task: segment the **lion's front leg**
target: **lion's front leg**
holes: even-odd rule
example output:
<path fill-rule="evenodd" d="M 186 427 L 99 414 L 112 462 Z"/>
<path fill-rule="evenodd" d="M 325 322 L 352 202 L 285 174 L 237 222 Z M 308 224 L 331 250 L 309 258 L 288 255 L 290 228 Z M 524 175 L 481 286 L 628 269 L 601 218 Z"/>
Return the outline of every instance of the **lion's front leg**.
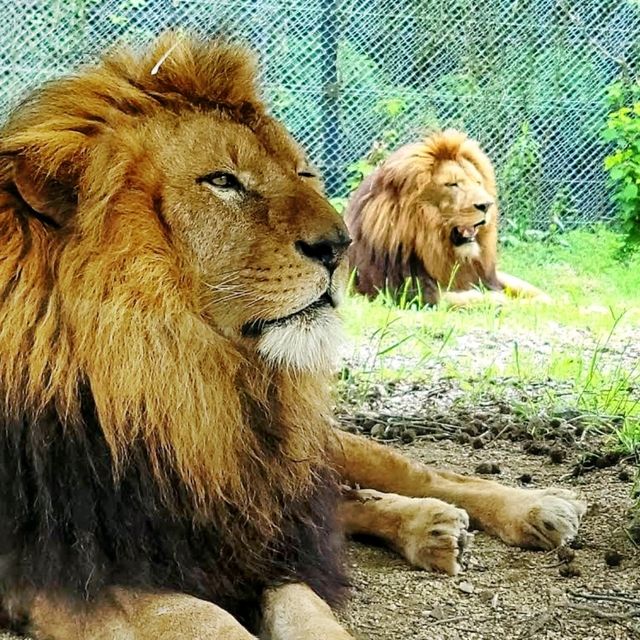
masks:
<path fill-rule="evenodd" d="M 268 590 L 265 595 L 263 603 L 263 626 L 261 636 L 264 640 L 354 640 L 352 636 L 339 624 L 329 606 L 305 584 L 290 584 Z"/>
<path fill-rule="evenodd" d="M 508 297 L 501 291 L 490 291 L 484 292 L 477 289 L 471 289 L 463 291 L 445 291 L 441 293 L 439 300 L 454 308 L 465 308 L 476 307 L 485 304 L 489 304 L 500 305 L 508 302 Z"/>
<path fill-rule="evenodd" d="M 465 510 L 475 526 L 499 537 L 508 544 L 529 548 L 550 549 L 565 543 L 575 536 L 587 505 L 572 492 L 560 489 L 535 490 L 507 487 L 491 481 L 433 469 L 410 460 L 392 449 L 362 437 L 338 431 L 341 448 L 337 454 L 338 467 L 345 480 L 361 486 L 408 496 L 438 498 Z"/>
<path fill-rule="evenodd" d="M 553 302 L 550 296 L 533 285 L 512 275 L 502 272 L 497 272 L 497 278 L 500 285 L 505 292 L 512 297 L 521 298 L 528 298 L 542 303 L 549 304 Z"/>
<path fill-rule="evenodd" d="M 30 622 L 30 634 L 37 640 L 222 640 L 256 640 L 253 636 L 228 613 L 214 604 L 186 595 L 175 593 L 145 593 L 120 588 L 111 590 L 97 603 L 80 607 L 72 605 L 62 599 L 40 595 L 30 600 L 25 609 Z"/>
<path fill-rule="evenodd" d="M 346 491 L 340 508 L 341 519 L 347 534 L 371 535 L 381 539 L 405 557 L 412 565 L 456 575 L 460 570 L 460 562 L 463 551 L 470 541 L 468 532 L 469 518 L 465 511 L 438 499 L 430 498 L 414 498 L 367 489 Z"/>

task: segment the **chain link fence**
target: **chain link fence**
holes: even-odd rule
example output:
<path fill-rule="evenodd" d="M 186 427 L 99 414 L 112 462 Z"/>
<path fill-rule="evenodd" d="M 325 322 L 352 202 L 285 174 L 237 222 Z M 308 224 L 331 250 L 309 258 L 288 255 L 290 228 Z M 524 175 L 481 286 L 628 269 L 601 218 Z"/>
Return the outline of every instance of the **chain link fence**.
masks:
<path fill-rule="evenodd" d="M 121 38 L 140 44 L 167 27 L 180 27 L 206 35 L 229 31 L 261 52 L 266 95 L 275 114 L 283 118 L 325 176 L 329 194 L 340 201 L 383 153 L 438 126 L 461 127 L 481 142 L 497 166 L 504 218 L 532 228 L 546 229 L 556 219 L 571 227 L 613 217 L 603 164 L 606 149 L 600 141 L 607 110 L 606 87 L 619 76 L 633 77 L 640 57 L 640 0 L 0 0 L 0 117 L 32 86 L 95 56 L 99 50 Z"/>

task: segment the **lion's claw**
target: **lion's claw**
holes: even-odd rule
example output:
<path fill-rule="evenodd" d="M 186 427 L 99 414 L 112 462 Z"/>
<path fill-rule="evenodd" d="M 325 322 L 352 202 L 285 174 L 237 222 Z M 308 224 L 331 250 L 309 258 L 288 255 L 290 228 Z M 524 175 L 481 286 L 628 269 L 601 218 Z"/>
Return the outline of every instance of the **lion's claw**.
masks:
<path fill-rule="evenodd" d="M 460 572 L 462 556 L 474 537 L 468 532 L 469 518 L 465 511 L 447 503 L 434 499 L 410 498 L 411 502 L 410 514 L 407 509 L 407 516 L 400 529 L 399 551 L 405 556 L 410 563 L 421 568 L 445 572 L 450 575 L 455 575 Z"/>
<path fill-rule="evenodd" d="M 586 511 L 587 506 L 573 491 L 552 488 L 539 490 L 519 489 L 515 504 L 509 507 L 509 521 L 503 529 L 498 532 L 501 538 L 510 544 L 533 549 L 552 549 L 568 542 L 576 536 L 582 518 Z"/>

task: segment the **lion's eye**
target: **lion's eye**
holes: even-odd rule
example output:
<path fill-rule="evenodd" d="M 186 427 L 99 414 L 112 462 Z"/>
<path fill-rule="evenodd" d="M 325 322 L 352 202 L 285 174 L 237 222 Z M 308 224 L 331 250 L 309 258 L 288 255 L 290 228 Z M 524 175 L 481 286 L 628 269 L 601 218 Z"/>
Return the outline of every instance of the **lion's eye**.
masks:
<path fill-rule="evenodd" d="M 456 182 L 448 182 L 450 183 L 445 183 L 445 186 L 448 187 L 458 187 L 458 183 Z"/>
<path fill-rule="evenodd" d="M 240 182 L 237 177 L 230 173 L 221 171 L 217 171 L 198 178 L 197 182 L 201 183 L 203 182 L 222 189 L 232 189 L 238 191 L 243 191 L 243 186 Z"/>
<path fill-rule="evenodd" d="M 308 178 L 315 178 L 316 176 L 315 174 L 309 171 L 299 171 L 298 174 L 299 177 Z"/>

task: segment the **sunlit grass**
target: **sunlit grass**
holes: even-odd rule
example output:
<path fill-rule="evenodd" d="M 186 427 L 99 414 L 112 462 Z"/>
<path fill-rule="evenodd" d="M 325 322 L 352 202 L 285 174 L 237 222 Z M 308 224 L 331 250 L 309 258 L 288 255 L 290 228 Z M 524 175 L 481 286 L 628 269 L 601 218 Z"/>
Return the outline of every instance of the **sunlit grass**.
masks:
<path fill-rule="evenodd" d="M 499 308 L 489 304 L 465 310 L 420 309 L 419 301 L 405 296 L 400 308 L 392 306 L 388 297 L 381 296 L 372 303 L 358 296 L 348 299 L 344 311 L 346 327 L 356 346 L 366 343 L 368 356 L 362 372 L 367 380 L 421 378 L 428 384 L 429 370 L 455 378 L 471 400 L 515 384 L 550 381 L 544 401 L 550 405 L 572 402 L 575 408 L 587 414 L 616 417 L 614 435 L 617 445 L 628 451 L 640 450 L 640 363 L 624 357 L 624 341 L 640 340 L 640 253 L 624 262 L 617 259 L 621 237 L 601 227 L 597 232 L 578 231 L 567 234 L 554 244 L 530 243 L 501 249 L 500 269 L 536 284 L 554 298 L 554 304 L 548 305 L 514 301 Z M 496 340 L 509 340 L 512 348 L 496 350 L 482 340 L 486 337 Z M 542 339 L 547 349 L 541 353 L 536 347 Z"/>

